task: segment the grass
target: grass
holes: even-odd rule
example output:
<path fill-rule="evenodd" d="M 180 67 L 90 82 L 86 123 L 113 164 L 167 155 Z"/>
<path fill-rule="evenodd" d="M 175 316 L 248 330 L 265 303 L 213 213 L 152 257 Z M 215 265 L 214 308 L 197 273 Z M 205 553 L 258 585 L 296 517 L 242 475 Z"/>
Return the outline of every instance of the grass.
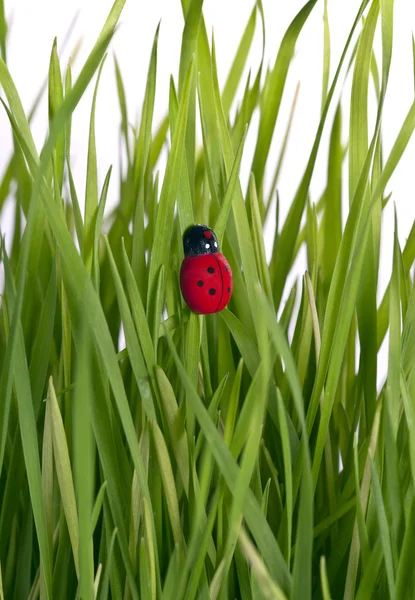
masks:
<path fill-rule="evenodd" d="M 99 182 L 95 138 L 95 104 L 99 91 L 99 77 L 125 1 L 116 0 L 96 43 L 75 81 L 70 66 L 61 66 L 56 43 L 52 46 L 48 83 L 50 132 L 39 154 L 31 133 L 31 115 L 26 115 L 6 63 L 7 37 L 4 4 L 0 2 L 0 96 L 13 133 L 14 151 L 0 181 L 0 211 L 12 193 L 15 214 L 14 231 L 7 233 L 9 253 L 2 238 L 1 262 L 4 273 L 0 328 L 0 598 L 244 599 L 412 598 L 415 593 L 412 549 L 415 542 L 415 392 L 413 372 L 415 341 L 415 288 L 411 271 L 415 257 L 415 225 L 402 249 L 398 240 L 396 215 L 392 275 L 384 297 L 378 304 L 382 211 L 388 202 L 387 185 L 415 129 L 415 102 L 407 111 L 389 156 L 382 149 L 382 118 L 393 44 L 393 0 L 363 0 L 332 80 L 330 76 L 330 16 L 324 3 L 324 45 L 321 119 L 305 170 L 284 223 L 279 222 L 278 182 L 290 124 L 278 158 L 269 152 L 297 40 L 317 0 L 307 2 L 286 31 L 273 66 L 263 64 L 245 80 L 244 72 L 256 28 L 267 29 L 261 1 L 254 6 L 223 90 L 219 87 L 214 39 L 207 39 L 201 0 L 181 0 L 185 22 L 177 81 L 172 77 L 164 122 L 152 123 L 156 90 L 158 28 L 151 53 L 145 96 L 138 127 L 130 127 L 120 64 L 115 63 L 121 126 L 121 153 L 126 157 L 115 210 L 105 210 L 112 170 Z M 181 236 L 188 224 L 206 222 L 215 229 L 234 274 L 234 296 L 225 312 L 204 317 L 191 314 L 181 299 L 178 275 L 182 256 Z M 71 117 L 91 81 L 96 81 L 90 124 L 85 197 L 82 203 L 71 172 Z M 324 132 L 330 131 L 326 186 L 321 198 L 311 199 L 309 189 Z M 247 131 L 257 111 L 259 124 L 248 188 L 243 191 L 238 177 Z M 299 251 L 306 247 L 308 272 L 290 289 L 287 284 Z M 388 331 L 388 366 L 384 385 L 377 389 L 378 351 Z M 267 261 L 262 230 L 269 219 L 277 222 L 271 260 Z M 376 90 L 377 108 L 374 130 L 369 129 L 368 88 Z M 158 176 L 158 163 L 167 139 L 170 143 L 164 177 Z M 347 142 L 341 136 L 344 106 L 351 115 Z M 352 82 L 350 99 L 337 94 L 347 76 Z M 373 46 L 376 30 L 381 34 L 381 57 L 375 56 Z M 201 148 L 195 135 L 198 120 L 203 131 Z M 342 222 L 342 203 L 347 205 L 347 219 Z M 239 102 L 236 94 L 241 82 L 244 92 Z M 341 196 L 346 176 L 348 199 Z"/>

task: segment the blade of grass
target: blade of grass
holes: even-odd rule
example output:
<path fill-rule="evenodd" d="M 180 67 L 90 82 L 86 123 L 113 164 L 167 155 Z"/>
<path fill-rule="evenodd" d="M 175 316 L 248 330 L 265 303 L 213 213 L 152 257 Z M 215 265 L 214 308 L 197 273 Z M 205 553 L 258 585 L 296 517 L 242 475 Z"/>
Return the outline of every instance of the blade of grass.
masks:
<path fill-rule="evenodd" d="M 79 580 L 79 527 L 74 485 L 64 426 L 61 414 L 57 400 L 52 378 L 49 378 L 48 399 L 51 404 L 51 411 L 53 442 L 53 452 L 61 499 L 70 538 L 76 573 Z"/>
<path fill-rule="evenodd" d="M 239 472 L 239 468 L 236 464 L 214 425 L 192 385 L 180 360 L 168 333 L 166 332 L 167 340 L 181 378 L 193 407 L 196 416 L 208 442 L 212 452 L 220 468 L 230 490 L 234 489 L 235 482 Z M 244 516 L 261 551 L 268 566 L 283 590 L 288 590 L 290 586 L 290 576 L 285 562 L 282 557 L 281 552 L 256 500 L 251 490 L 248 490 L 246 501 L 244 507 Z"/>
<path fill-rule="evenodd" d="M 391 598 L 396 598 L 396 592 L 395 577 L 392 556 L 392 552 L 389 528 L 378 475 L 374 460 L 370 461 L 373 486 L 373 491 L 377 517 L 379 525 L 379 532 L 384 559 L 389 592 Z"/>
<path fill-rule="evenodd" d="M 91 377 L 90 350 L 90 339 L 85 328 L 81 344 L 80 344 L 75 378 L 74 411 L 74 462 L 76 495 L 78 511 L 79 543 L 78 551 L 79 563 L 79 588 L 81 598 L 93 598 L 94 582 L 93 535 L 93 523 L 92 518 L 94 483 L 94 463 L 91 421 L 91 396 L 93 392 Z"/>
<path fill-rule="evenodd" d="M 295 46 L 299 35 L 303 27 L 316 3 L 316 0 L 310 0 L 303 7 L 292 21 L 285 34 L 282 41 L 272 70 L 268 78 L 265 94 L 261 104 L 261 112 L 258 137 L 251 169 L 254 175 L 257 188 L 261 191 L 262 187 L 265 167 L 278 114 L 289 68 L 294 52 Z"/>
<path fill-rule="evenodd" d="M 171 225 L 173 218 L 175 198 L 179 182 L 181 164 L 183 157 L 187 117 L 193 67 L 193 61 L 188 70 L 185 87 L 178 114 L 178 120 L 171 151 L 169 156 L 158 208 L 155 234 L 149 272 L 149 292 L 147 300 L 147 312 L 150 323 L 157 316 L 157 323 L 159 319 L 154 311 L 157 283 L 161 266 L 167 262 L 171 238 Z"/>
<path fill-rule="evenodd" d="M 105 55 L 99 67 L 93 98 L 90 120 L 89 139 L 87 163 L 86 184 L 85 197 L 83 249 L 84 251 L 83 258 L 88 271 L 91 272 L 93 263 L 93 256 L 94 246 L 96 213 L 98 209 L 98 175 L 95 128 L 95 118 L 98 89 L 101 76 L 106 57 Z"/>

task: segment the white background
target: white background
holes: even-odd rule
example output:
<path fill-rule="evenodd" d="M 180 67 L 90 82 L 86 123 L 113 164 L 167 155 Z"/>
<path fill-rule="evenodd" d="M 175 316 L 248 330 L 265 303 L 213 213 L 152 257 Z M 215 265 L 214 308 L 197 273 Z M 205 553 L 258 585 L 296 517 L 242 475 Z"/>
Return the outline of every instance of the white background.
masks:
<path fill-rule="evenodd" d="M 168 106 L 169 74 L 177 80 L 183 22 L 180 0 L 127 0 L 125 8 L 103 72 L 97 104 L 96 128 L 100 183 L 111 163 L 114 167 L 108 202 L 116 203 L 118 187 L 119 110 L 114 76 L 113 55 L 117 55 L 125 85 L 130 120 L 135 123 L 140 112 L 154 32 L 161 18 L 158 59 L 158 72 L 154 123 L 159 124 Z M 11 24 L 8 48 L 8 65 L 27 112 L 47 73 L 53 38 L 57 35 L 59 48 L 75 13 L 80 12 L 68 49 L 61 54 L 63 71 L 78 39 L 82 38 L 82 46 L 73 69 L 74 80 L 98 35 L 112 4 L 110 0 L 5 0 L 7 15 Z M 289 75 L 271 152 L 269 179 L 278 154 L 296 84 L 300 81 L 301 85 L 290 143 L 280 179 L 281 217 L 285 217 L 303 172 L 317 128 L 320 113 L 323 41 L 323 4 L 321 0 L 314 9 L 300 36 L 292 68 Z M 415 3 L 411 0 L 397 0 L 395 4 L 394 39 L 392 68 L 383 121 L 384 151 L 387 156 L 414 96 L 414 78 L 411 35 L 415 28 Z M 400 241 L 403 246 L 415 216 L 415 143 L 413 139 L 388 188 L 392 193 L 392 200 L 384 213 L 380 290 L 380 297 L 390 277 L 393 228 L 393 202 L 397 207 Z M 220 84 L 223 85 L 239 41 L 253 6 L 253 0 L 204 0 L 204 13 L 208 34 L 214 29 Z M 282 37 L 292 18 L 304 4 L 306 0 L 263 0 L 266 22 L 266 63 L 272 65 Z M 85 183 L 86 158 L 92 85 L 74 113 L 72 137 L 72 159 L 77 187 L 81 202 Z M 332 55 L 331 74 L 332 78 L 360 2 L 353 0 L 328 0 Z M 311 200 L 316 202 L 326 180 L 327 145 L 329 126 L 326 130 L 311 187 Z M 0 177 L 4 170 L 11 148 L 10 128 L 2 110 L 0 116 Z M 242 185 L 246 185 L 256 134 L 258 119 L 255 114 L 248 136 L 241 172 Z M 33 125 L 35 140 L 40 150 L 47 131 L 47 103 L 45 97 Z M 248 67 L 255 71 L 259 64 L 262 41 L 259 19 Z M 344 139 L 347 134 L 351 76 L 344 85 Z M 8 237 L 10 202 L 1 216 L 1 229 Z M 303 255 L 297 263 L 294 277 L 303 272 L 305 263 Z M 381 65 L 380 40 L 378 35 L 376 42 L 377 58 Z M 371 89 L 372 123 L 374 114 L 373 93 Z M 273 225 L 267 227 L 268 236 L 272 234 Z"/>

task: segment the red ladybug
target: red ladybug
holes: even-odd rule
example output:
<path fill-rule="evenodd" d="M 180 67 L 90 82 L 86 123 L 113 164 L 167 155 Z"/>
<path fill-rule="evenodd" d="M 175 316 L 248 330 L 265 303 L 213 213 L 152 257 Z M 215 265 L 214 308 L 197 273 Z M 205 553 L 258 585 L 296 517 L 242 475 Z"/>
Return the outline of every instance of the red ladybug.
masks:
<path fill-rule="evenodd" d="M 191 310 L 198 314 L 208 314 L 218 312 L 224 309 L 231 298 L 233 287 L 232 272 L 229 264 L 225 257 L 220 253 L 216 236 L 212 229 L 204 225 L 196 225 L 188 227 L 183 236 L 183 244 L 185 257 L 181 265 L 180 278 L 181 291 L 185 301 Z"/>

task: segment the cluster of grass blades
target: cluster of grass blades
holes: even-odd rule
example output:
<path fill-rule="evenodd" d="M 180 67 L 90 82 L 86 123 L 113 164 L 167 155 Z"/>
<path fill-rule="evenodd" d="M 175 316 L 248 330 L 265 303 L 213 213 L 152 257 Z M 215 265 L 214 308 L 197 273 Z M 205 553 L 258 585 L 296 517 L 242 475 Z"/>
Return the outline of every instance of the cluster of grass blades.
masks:
<path fill-rule="evenodd" d="M 122 132 L 122 152 L 128 162 L 118 183 L 118 205 L 109 215 L 105 208 L 112 171 L 98 183 L 94 116 L 100 72 L 125 1 L 116 0 L 98 39 L 75 82 L 69 66 L 63 71 L 55 43 L 51 53 L 48 87 L 50 130 L 40 154 L 8 68 L 4 2 L 0 0 L 0 86 L 14 141 L 14 152 L 0 182 L 0 210 L 12 192 L 15 212 L 14 232 L 1 242 L 1 263 L 4 274 L 0 326 L 0 599 L 128 598 L 190 600 L 194 598 L 243 599 L 414 598 L 413 556 L 415 540 L 415 387 L 412 369 L 415 349 L 415 290 L 410 271 L 415 259 L 415 225 L 402 249 L 395 230 L 392 276 L 382 302 L 377 306 L 382 210 L 388 199 L 384 192 L 415 128 L 415 103 L 410 107 L 388 157 L 382 150 L 382 113 L 390 69 L 393 40 L 393 0 L 363 0 L 333 78 L 329 81 L 330 39 L 326 9 L 321 119 L 306 167 L 284 224 L 279 223 L 278 177 L 282 159 L 269 153 L 296 41 L 318 0 L 309 0 L 288 27 L 273 65 L 263 65 L 247 79 L 241 102 L 235 100 L 256 28 L 266 30 L 261 0 L 255 3 L 223 90 L 219 90 L 214 41 L 208 39 L 200 0 L 182 0 L 184 23 L 178 80 L 172 78 L 164 122 L 152 124 L 156 85 L 158 30 L 154 39 L 141 118 L 136 130 L 130 126 L 120 66 L 116 65 Z M 195 222 L 208 223 L 216 232 L 234 273 L 234 293 L 227 310 L 201 318 L 189 312 L 182 300 L 178 281 L 184 228 Z M 91 114 L 84 215 L 71 171 L 71 117 L 93 77 L 97 79 Z M 324 128 L 331 128 L 326 186 L 321 198 L 310 198 L 309 188 Z M 246 134 L 255 111 L 259 111 L 258 135 L 247 190 L 242 189 L 238 177 Z M 306 246 L 308 271 L 290 290 L 285 286 L 300 248 Z M 388 369 L 384 385 L 377 390 L 377 355 L 389 329 Z M 271 260 L 267 262 L 262 231 L 267 218 L 277 220 Z M 372 132 L 368 125 L 368 88 L 374 85 L 378 111 Z M 156 168 L 166 140 L 170 142 L 165 173 L 161 182 Z M 351 112 L 347 145 L 341 138 L 342 106 Z M 335 100 L 346 76 L 352 77 L 351 99 Z M 348 198 L 342 199 L 344 157 L 348 156 Z M 373 55 L 375 30 L 380 29 L 382 57 Z M 204 143 L 198 148 L 195 133 L 199 119 Z M 342 202 L 347 203 L 347 219 L 342 223 Z M 265 169 L 270 174 L 271 190 L 264 180 Z"/>

